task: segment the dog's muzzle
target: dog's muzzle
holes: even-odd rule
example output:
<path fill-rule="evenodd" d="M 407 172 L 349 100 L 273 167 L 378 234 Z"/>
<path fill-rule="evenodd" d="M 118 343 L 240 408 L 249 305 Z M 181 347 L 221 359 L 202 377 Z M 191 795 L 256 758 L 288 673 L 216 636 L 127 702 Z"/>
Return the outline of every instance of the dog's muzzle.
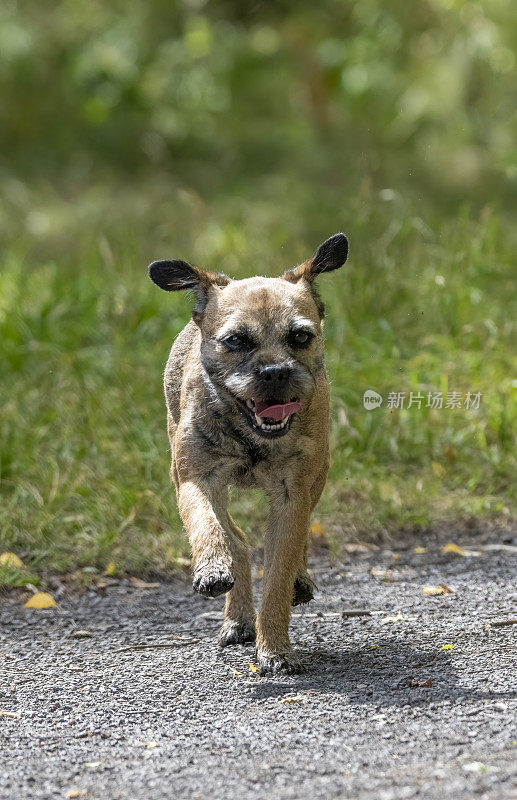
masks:
<path fill-rule="evenodd" d="M 256 433 L 267 438 L 279 438 L 287 433 L 291 425 L 294 415 L 302 410 L 302 404 L 295 398 L 285 402 L 272 398 L 264 401 L 249 399 L 245 401 L 239 400 L 248 422 Z"/>

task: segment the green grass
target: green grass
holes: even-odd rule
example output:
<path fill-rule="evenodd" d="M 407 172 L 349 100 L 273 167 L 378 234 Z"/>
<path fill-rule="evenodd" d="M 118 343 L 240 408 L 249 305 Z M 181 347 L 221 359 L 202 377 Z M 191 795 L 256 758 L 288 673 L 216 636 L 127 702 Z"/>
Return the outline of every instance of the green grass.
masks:
<path fill-rule="evenodd" d="M 171 340 L 189 317 L 190 299 L 160 292 L 146 277 L 145 263 L 160 255 L 181 256 L 242 278 L 257 271 L 272 274 L 306 256 L 324 237 L 343 227 L 351 237 L 349 266 L 319 282 L 327 307 L 326 338 L 333 399 L 332 468 L 318 515 L 338 543 L 344 537 L 366 537 L 406 529 L 424 529 L 437 524 L 507 516 L 515 513 L 517 390 L 511 387 L 517 371 L 514 355 L 516 316 L 509 221 L 485 208 L 481 213 L 419 217 L 401 202 L 362 197 L 346 209 L 325 209 L 307 230 L 301 230 L 287 203 L 280 208 L 259 200 L 243 208 L 222 203 L 217 215 L 195 207 L 192 197 L 179 195 L 174 204 L 119 220 L 114 212 L 105 226 L 101 216 L 84 227 L 80 212 L 66 219 L 50 248 L 38 247 L 37 235 L 25 236 L 5 252 L 0 267 L 0 550 L 14 551 L 23 559 L 27 573 L 1 571 L 0 581 L 13 586 L 40 574 L 95 568 L 102 571 L 111 560 L 118 570 L 142 574 L 173 569 L 187 549 L 168 476 L 169 458 L 161 377 Z M 379 409 L 365 412 L 361 397 L 367 387 L 380 391 L 482 391 L 480 410 Z M 236 517 L 256 536 L 265 508 L 259 493 L 239 494 L 234 501 Z M 45 207 L 48 225 L 62 219 L 49 202 Z"/>

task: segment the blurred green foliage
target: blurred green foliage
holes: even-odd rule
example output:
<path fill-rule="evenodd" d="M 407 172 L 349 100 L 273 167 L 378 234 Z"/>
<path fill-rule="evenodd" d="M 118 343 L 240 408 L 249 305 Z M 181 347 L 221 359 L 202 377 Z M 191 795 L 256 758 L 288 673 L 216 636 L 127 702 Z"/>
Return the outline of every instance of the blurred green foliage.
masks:
<path fill-rule="evenodd" d="M 103 2 L 5 0 L 0 9 L 0 230 L 4 245 L 0 266 L 0 549 L 16 550 L 33 569 L 67 569 L 116 561 L 119 569 L 167 569 L 185 550 L 169 481 L 160 376 L 171 339 L 188 318 L 187 298 L 166 296 L 147 283 L 144 267 L 154 257 L 178 256 L 241 278 L 258 272 L 272 275 L 306 257 L 324 238 L 342 228 L 350 235 L 351 257 L 346 270 L 320 283 L 329 310 L 326 327 L 333 392 L 333 467 L 320 512 L 339 536 L 436 524 L 439 520 L 511 515 L 515 496 L 515 342 L 516 318 L 514 213 L 517 170 L 515 139 L 517 6 L 509 0 L 414 0 L 343 0 L 259 2 L 134 0 Z M 484 392 L 480 412 L 364 412 L 361 393 L 368 387 L 381 391 L 437 389 Z M 240 497 L 236 510 L 255 529 L 257 506 Z"/>
<path fill-rule="evenodd" d="M 0 138 L 3 176 L 15 173 L 51 183 L 65 192 L 84 190 L 94 181 L 134 180 L 151 173 L 198 190 L 206 200 L 219 193 L 253 189 L 273 202 L 278 193 L 287 198 L 294 186 L 306 187 L 306 198 L 297 197 L 300 211 L 311 211 L 319 201 L 308 189 L 318 180 L 321 192 L 334 199 L 357 193 L 364 181 L 383 187 L 411 185 L 417 196 L 480 202 L 509 196 L 517 168 L 511 119 L 515 106 L 515 47 L 517 43 L 517 9 L 512 0 L 417 0 L 409 5 L 403 0 L 325 0 L 317 4 L 302 2 L 243 3 L 166 0 L 113 2 L 6 0 L 0 11 Z"/>

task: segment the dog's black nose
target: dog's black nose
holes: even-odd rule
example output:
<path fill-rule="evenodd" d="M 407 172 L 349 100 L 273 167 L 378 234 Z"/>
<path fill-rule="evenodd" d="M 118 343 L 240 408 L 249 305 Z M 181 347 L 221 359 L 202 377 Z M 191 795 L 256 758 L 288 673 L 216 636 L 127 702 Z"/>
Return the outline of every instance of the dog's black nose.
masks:
<path fill-rule="evenodd" d="M 261 367 L 260 367 L 258 375 L 260 380 L 264 383 L 271 395 L 269 396 L 274 396 L 275 392 L 285 390 L 288 381 L 291 376 L 292 371 L 290 367 L 285 365 L 266 365 Z"/>

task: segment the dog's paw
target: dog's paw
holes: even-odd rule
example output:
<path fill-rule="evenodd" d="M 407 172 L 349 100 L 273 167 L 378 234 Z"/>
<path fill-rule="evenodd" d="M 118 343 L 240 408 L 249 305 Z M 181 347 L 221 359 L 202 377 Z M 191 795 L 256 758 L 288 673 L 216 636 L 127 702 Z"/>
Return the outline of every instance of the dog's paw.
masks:
<path fill-rule="evenodd" d="M 315 585 L 308 575 L 297 576 L 294 584 L 293 597 L 291 603 L 292 606 L 296 606 L 300 604 L 305 604 L 314 599 L 314 592 L 313 592 Z"/>
<path fill-rule="evenodd" d="M 216 597 L 229 591 L 234 587 L 234 578 L 228 568 L 219 566 L 214 566 L 206 565 L 196 570 L 193 581 L 193 589 L 206 597 Z"/>
<path fill-rule="evenodd" d="M 293 651 L 285 653 L 274 653 L 262 652 L 256 656 L 258 663 L 261 675 L 292 675 L 304 672 L 304 667 L 296 654 Z"/>
<path fill-rule="evenodd" d="M 223 648 L 230 645 L 243 644 L 249 642 L 254 642 L 256 637 L 255 626 L 254 622 L 249 620 L 236 620 L 226 619 L 220 630 L 218 640 L 219 646 Z"/>

